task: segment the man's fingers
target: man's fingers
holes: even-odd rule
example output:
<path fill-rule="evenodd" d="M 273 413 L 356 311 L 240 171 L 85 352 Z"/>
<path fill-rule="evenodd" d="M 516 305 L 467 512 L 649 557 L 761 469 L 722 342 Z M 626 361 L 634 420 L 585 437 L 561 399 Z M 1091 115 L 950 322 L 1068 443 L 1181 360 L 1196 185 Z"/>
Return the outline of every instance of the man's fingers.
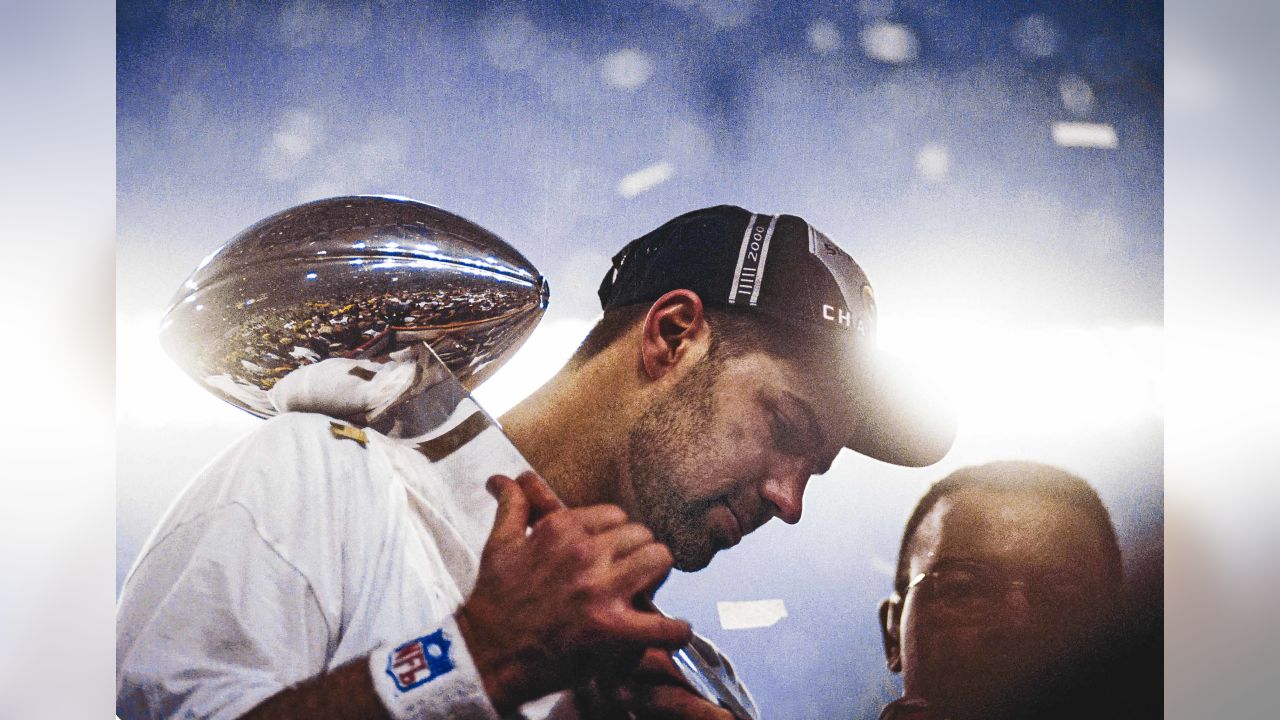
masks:
<path fill-rule="evenodd" d="M 637 677 L 650 678 L 655 682 L 665 681 L 687 686 L 687 682 L 677 667 L 670 653 L 664 650 L 655 648 L 648 648 L 644 653 L 633 674 Z"/>
<path fill-rule="evenodd" d="M 498 503 L 494 525 L 491 531 L 489 542 L 510 543 L 524 539 L 529 520 L 529 504 L 519 484 L 506 476 L 496 475 L 489 478 L 486 488 L 497 497 Z"/>
<path fill-rule="evenodd" d="M 626 512 L 616 505 L 595 505 L 572 510 L 573 515 L 580 525 L 588 534 L 597 535 L 624 525 L 629 521 Z"/>
<path fill-rule="evenodd" d="M 559 510 L 564 509 L 564 505 L 552 489 L 541 476 L 532 471 L 525 471 L 516 480 L 528 500 L 532 509 L 530 520 L 532 522 Z"/>
<path fill-rule="evenodd" d="M 623 523 L 607 529 L 597 536 L 598 541 L 610 548 L 614 559 L 620 559 L 649 544 L 653 543 L 654 539 L 652 532 L 646 527 L 637 523 Z M 619 508 L 618 512 L 622 512 Z"/>
<path fill-rule="evenodd" d="M 658 613 L 649 611 L 630 611 L 625 622 L 619 624 L 615 629 L 616 634 L 620 639 L 649 647 L 665 648 L 674 650 L 688 643 L 692 637 L 691 625 L 683 620 L 667 617 Z"/>
<path fill-rule="evenodd" d="M 615 568 L 619 589 L 630 594 L 645 592 L 657 587 L 669 573 L 673 565 L 673 558 L 669 549 L 660 543 L 650 543 L 643 546 L 617 561 Z"/>
<path fill-rule="evenodd" d="M 623 708 L 631 712 L 634 717 L 646 720 L 733 720 L 732 714 L 689 690 L 683 687 L 665 684 L 649 686 L 637 684 L 625 688 Z"/>

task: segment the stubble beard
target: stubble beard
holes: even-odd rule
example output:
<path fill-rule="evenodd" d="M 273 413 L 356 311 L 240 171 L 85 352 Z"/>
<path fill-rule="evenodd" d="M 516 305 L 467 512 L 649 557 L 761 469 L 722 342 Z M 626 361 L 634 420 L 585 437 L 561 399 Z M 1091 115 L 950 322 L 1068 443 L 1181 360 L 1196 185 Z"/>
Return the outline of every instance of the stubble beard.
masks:
<path fill-rule="evenodd" d="M 713 456 L 713 448 L 707 448 L 704 431 L 714 411 L 713 390 L 718 371 L 713 361 L 704 360 L 645 411 L 627 437 L 627 466 L 636 504 L 632 514 L 652 531 L 656 539 L 668 546 L 673 555 L 675 568 L 687 572 L 699 570 L 707 566 L 718 549 L 713 543 L 707 528 L 706 515 L 714 503 L 712 499 L 693 499 L 680 481 L 697 481 L 690 466 L 695 458 Z"/>

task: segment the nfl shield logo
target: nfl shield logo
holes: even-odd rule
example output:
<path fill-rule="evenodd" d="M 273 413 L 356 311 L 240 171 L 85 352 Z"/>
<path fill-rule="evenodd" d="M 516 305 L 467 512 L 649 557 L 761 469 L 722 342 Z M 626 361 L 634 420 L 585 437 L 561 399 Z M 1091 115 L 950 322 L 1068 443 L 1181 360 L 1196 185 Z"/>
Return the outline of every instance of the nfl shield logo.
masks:
<path fill-rule="evenodd" d="M 389 654 L 386 673 L 392 677 L 398 690 L 403 692 L 419 686 L 453 670 L 455 666 L 449 655 L 450 641 L 445 638 L 442 628 L 432 633 L 399 646 Z"/>

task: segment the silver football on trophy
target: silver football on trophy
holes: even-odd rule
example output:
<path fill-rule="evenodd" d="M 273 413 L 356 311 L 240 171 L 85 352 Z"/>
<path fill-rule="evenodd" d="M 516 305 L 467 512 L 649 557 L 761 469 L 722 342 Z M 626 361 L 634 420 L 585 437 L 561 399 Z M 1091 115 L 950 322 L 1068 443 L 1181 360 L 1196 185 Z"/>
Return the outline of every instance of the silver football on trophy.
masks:
<path fill-rule="evenodd" d="M 425 340 L 463 384 L 473 389 L 513 355 L 539 321 L 548 303 L 548 284 L 527 259 L 496 235 L 466 219 L 422 202 L 391 196 L 343 196 L 306 203 L 270 216 L 245 230 L 203 260 L 177 292 L 161 323 L 161 344 L 187 373 L 217 396 L 262 418 L 277 413 L 266 394 L 279 379 L 298 367 L 333 357 L 376 358 Z"/>

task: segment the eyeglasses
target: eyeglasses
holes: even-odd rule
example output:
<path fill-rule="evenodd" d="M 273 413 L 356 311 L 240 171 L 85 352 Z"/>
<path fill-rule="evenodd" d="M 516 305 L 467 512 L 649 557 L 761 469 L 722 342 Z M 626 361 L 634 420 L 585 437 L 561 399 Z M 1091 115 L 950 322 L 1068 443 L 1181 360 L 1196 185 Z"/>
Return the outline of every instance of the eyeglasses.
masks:
<path fill-rule="evenodd" d="M 1074 573 L 1047 573 L 1028 578 L 1024 577 L 1012 578 L 988 566 L 975 563 L 962 563 L 949 565 L 918 574 L 911 580 L 902 594 L 903 598 L 918 586 L 924 600 L 943 611 L 967 620 L 987 619 L 1003 606 L 1011 588 L 1019 586 L 1028 603 L 1045 617 L 1068 617 L 1077 615 L 1098 603 L 1099 592 Z"/>

